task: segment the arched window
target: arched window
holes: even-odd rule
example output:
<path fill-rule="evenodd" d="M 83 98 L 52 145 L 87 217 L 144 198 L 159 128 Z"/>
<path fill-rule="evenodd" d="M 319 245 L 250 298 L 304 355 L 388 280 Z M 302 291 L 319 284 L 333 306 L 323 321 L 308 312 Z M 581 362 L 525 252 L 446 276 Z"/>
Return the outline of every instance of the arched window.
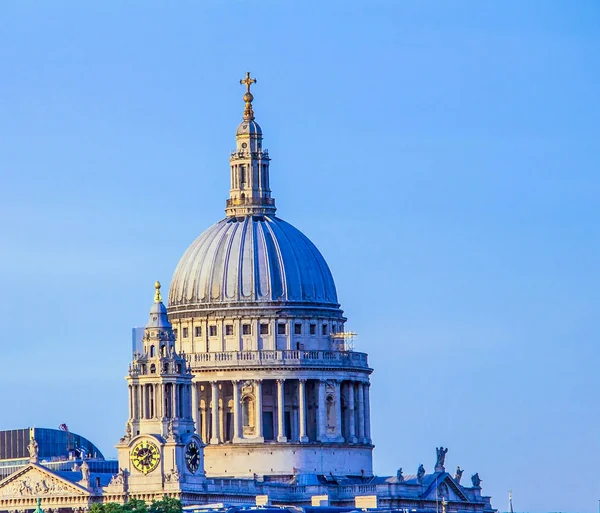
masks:
<path fill-rule="evenodd" d="M 156 366 L 155 364 L 151 364 L 150 368 L 150 372 L 151 374 L 155 374 L 156 372 Z"/>
<path fill-rule="evenodd" d="M 154 357 L 155 355 L 155 347 L 153 344 L 150 348 L 150 357 Z"/>

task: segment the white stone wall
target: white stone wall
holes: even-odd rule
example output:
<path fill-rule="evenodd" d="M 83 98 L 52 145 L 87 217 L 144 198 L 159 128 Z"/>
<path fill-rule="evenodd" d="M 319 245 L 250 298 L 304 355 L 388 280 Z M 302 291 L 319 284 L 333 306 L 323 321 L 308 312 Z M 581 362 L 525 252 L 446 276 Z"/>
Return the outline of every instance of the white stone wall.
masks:
<path fill-rule="evenodd" d="M 355 447 L 341 444 L 335 447 L 319 446 L 305 446 L 298 444 L 277 445 L 267 444 L 255 444 L 244 446 L 243 450 L 233 449 L 231 445 L 224 444 L 220 445 L 210 445 L 205 448 L 205 469 L 208 477 L 252 477 L 255 473 L 259 476 L 266 475 L 292 475 L 296 469 L 296 473 L 314 473 L 328 475 L 332 473 L 336 475 L 363 475 L 369 477 L 373 475 L 371 449 L 364 447 Z"/>

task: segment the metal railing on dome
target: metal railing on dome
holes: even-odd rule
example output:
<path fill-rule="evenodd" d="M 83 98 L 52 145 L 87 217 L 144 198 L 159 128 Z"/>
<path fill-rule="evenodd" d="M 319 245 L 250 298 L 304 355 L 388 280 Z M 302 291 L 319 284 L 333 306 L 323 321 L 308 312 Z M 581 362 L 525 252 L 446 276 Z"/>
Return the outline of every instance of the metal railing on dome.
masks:
<path fill-rule="evenodd" d="M 294 350 L 264 350 L 260 351 L 243 351 L 207 352 L 186 354 L 192 367 L 236 367 L 281 365 L 305 367 L 339 367 L 368 368 L 368 361 L 367 354 L 353 351 Z"/>

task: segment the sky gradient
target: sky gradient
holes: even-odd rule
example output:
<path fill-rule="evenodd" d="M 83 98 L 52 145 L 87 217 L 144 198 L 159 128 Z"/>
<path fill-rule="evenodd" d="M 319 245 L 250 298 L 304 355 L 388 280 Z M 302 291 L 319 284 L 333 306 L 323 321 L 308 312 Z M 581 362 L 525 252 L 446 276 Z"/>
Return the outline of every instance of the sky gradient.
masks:
<path fill-rule="evenodd" d="M 222 217 L 229 186 L 228 158 L 243 110 L 241 79 L 248 70 L 256 77 L 254 108 L 272 158 L 271 183 L 279 216 L 303 231 L 319 247 L 332 269 L 349 330 L 359 332 L 356 349 L 370 353 L 372 426 L 376 474 L 415 473 L 420 463 L 433 472 L 436 445 L 448 446 L 447 469 L 464 468 L 466 481 L 478 471 L 495 507 L 505 511 L 510 488 L 518 511 L 596 512 L 600 496 L 599 319 L 600 3 L 541 1 L 198 2 L 114 1 L 99 2 L 7 0 L 0 3 L 0 216 L 0 305 L 4 326 L 0 380 L 0 429 L 67 424 L 113 457 L 127 417 L 126 371 L 130 357 L 130 328 L 145 324 L 157 279 L 167 285 L 183 251 L 204 230 Z"/>

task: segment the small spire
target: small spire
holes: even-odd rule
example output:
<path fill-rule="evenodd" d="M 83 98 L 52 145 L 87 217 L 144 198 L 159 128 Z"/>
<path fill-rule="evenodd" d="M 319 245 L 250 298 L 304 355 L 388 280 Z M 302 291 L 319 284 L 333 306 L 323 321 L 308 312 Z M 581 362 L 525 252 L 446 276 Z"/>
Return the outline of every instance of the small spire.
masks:
<path fill-rule="evenodd" d="M 246 85 L 246 92 L 243 97 L 245 103 L 244 120 L 254 120 L 254 113 L 252 107 L 253 96 L 250 91 L 250 86 L 258 81 L 250 76 L 250 72 L 246 72 L 246 76 L 244 79 L 240 79 L 240 84 Z"/>
<path fill-rule="evenodd" d="M 155 285 L 155 296 L 154 301 L 157 303 L 162 302 L 162 298 L 160 290 L 161 286 L 160 282 L 156 280 Z"/>

